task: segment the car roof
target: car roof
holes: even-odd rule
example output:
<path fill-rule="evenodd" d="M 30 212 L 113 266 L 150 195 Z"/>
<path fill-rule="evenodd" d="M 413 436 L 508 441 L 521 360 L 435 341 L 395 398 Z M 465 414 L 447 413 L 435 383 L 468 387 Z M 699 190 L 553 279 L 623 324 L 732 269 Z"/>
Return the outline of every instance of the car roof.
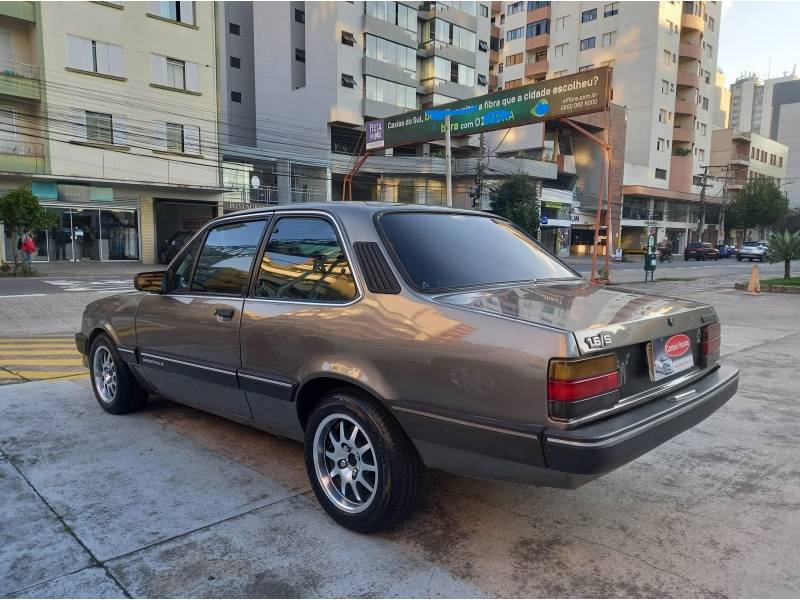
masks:
<path fill-rule="evenodd" d="M 479 211 L 470 210 L 451 207 L 387 202 L 355 201 L 336 201 L 332 202 L 298 203 L 283 205 L 274 205 L 243 210 L 225 214 L 226 217 L 237 215 L 262 214 L 273 212 L 311 210 L 319 210 L 342 216 L 369 215 L 380 212 L 406 212 L 411 211 L 454 212 L 469 214 L 483 215 L 487 214 Z"/>

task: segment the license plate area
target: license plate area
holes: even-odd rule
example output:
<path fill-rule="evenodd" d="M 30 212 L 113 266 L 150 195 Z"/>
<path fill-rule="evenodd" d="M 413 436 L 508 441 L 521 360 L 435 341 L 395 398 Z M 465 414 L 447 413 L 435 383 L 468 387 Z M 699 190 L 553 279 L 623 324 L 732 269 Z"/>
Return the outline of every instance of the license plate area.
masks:
<path fill-rule="evenodd" d="M 694 347 L 695 343 L 693 332 L 686 332 L 658 338 L 647 344 L 647 357 L 651 382 L 657 382 L 694 368 L 696 364 Z"/>

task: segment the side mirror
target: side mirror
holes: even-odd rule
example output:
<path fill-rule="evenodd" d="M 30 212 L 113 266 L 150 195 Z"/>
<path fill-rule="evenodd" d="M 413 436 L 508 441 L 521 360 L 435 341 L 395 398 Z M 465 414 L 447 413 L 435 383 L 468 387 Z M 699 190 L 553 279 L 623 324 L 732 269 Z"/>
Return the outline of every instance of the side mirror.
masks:
<path fill-rule="evenodd" d="M 162 293 L 163 291 L 164 278 L 165 272 L 163 271 L 155 271 L 151 272 L 145 272 L 139 273 L 134 276 L 134 286 L 136 290 L 144 292 Z"/>

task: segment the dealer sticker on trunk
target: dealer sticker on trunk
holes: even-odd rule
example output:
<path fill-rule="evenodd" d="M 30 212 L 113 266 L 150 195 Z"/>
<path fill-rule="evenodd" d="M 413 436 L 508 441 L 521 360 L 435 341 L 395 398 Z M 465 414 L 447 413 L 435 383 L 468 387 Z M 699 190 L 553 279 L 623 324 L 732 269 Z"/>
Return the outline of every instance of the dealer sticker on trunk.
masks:
<path fill-rule="evenodd" d="M 694 358 L 691 340 L 686 334 L 682 333 L 656 339 L 649 345 L 650 373 L 652 381 L 658 381 L 675 374 L 690 369 L 694 366 Z"/>

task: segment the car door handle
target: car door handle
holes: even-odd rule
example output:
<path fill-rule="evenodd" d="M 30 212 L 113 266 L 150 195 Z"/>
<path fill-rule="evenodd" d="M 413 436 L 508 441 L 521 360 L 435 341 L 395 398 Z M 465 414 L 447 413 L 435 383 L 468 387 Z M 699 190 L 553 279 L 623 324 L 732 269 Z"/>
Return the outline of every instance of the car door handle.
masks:
<path fill-rule="evenodd" d="M 233 318 L 235 311 L 233 308 L 227 307 L 214 307 L 214 315 L 219 317 L 223 319 L 229 319 Z"/>

